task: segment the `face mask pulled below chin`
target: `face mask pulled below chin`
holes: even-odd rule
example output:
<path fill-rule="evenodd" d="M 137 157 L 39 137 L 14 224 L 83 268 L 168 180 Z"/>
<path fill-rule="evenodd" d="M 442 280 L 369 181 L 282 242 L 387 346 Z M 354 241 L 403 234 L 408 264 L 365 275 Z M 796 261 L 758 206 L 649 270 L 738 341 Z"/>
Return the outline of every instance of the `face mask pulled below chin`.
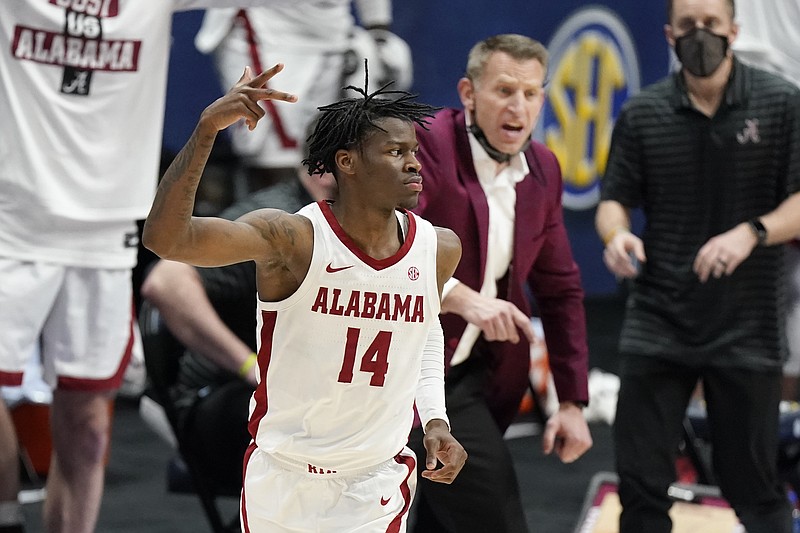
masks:
<path fill-rule="evenodd" d="M 706 28 L 695 28 L 675 40 L 675 52 L 683 67 L 692 74 L 698 77 L 707 77 L 713 74 L 719 67 L 725 58 L 728 50 L 728 37 L 715 34 Z"/>

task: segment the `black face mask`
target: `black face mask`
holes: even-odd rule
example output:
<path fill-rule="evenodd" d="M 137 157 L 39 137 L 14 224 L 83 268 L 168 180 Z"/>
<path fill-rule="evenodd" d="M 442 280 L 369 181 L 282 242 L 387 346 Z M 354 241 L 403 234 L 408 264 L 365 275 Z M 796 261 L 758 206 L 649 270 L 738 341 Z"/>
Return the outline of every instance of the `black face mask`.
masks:
<path fill-rule="evenodd" d="M 675 40 L 675 52 L 683 67 L 692 74 L 698 77 L 707 77 L 711 75 L 719 68 L 726 56 L 729 44 L 727 36 L 718 35 L 705 28 L 695 28 Z"/>
<path fill-rule="evenodd" d="M 476 123 L 473 116 L 473 120 L 469 127 L 469 130 L 491 158 L 497 162 L 501 163 L 505 163 L 509 162 L 512 156 L 517 154 L 508 154 L 497 149 L 490 144 L 483 131 Z M 530 145 L 530 139 L 521 147 L 520 152 L 525 151 Z"/>

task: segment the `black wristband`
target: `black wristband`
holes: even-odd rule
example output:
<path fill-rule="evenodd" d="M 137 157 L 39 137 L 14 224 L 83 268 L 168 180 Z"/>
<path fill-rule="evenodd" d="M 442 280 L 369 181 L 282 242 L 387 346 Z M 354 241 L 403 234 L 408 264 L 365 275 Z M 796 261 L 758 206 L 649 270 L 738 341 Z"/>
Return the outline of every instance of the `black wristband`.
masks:
<path fill-rule="evenodd" d="M 747 221 L 751 230 L 757 238 L 757 245 L 764 245 L 767 239 L 768 233 L 766 228 L 763 224 L 759 218 L 754 218 Z"/>

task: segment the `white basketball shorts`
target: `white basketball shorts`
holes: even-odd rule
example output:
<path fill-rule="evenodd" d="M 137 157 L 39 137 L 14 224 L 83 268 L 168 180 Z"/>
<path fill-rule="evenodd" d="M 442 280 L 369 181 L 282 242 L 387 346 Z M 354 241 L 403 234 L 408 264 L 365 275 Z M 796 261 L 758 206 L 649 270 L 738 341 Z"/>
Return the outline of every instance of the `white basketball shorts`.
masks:
<path fill-rule="evenodd" d="M 264 452 L 251 444 L 245 456 L 245 473 L 241 504 L 242 531 L 246 533 L 345 533 L 402 533 L 406 531 L 408 512 L 416 490 L 416 456 L 407 446 L 395 457 L 381 464 L 360 471 L 343 473 L 324 470 L 309 464 L 296 464 Z"/>
<path fill-rule="evenodd" d="M 120 385 L 130 354 L 133 338 L 131 269 L 106 269 L 86 268 L 0 258 L 0 322 L 3 326 L 3 333 L 0 337 L 0 385 L 15 386 L 20 384 L 28 355 L 34 352 L 33 348 L 39 342 L 45 380 L 52 386 L 65 390 L 94 391 L 116 390 Z"/>

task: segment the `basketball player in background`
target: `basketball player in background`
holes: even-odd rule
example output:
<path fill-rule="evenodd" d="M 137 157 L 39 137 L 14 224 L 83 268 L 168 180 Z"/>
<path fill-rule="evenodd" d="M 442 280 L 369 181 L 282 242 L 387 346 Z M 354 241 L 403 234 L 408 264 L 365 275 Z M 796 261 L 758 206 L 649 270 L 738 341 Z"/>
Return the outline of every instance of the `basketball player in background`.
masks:
<path fill-rule="evenodd" d="M 314 116 L 318 107 L 339 99 L 343 86 L 360 83 L 364 78 L 363 59 L 369 58 L 372 87 L 381 87 L 385 81 L 396 80 L 395 89 L 409 90 L 412 77 L 411 53 L 407 43 L 390 31 L 392 20 L 392 0 L 311 0 L 300 10 L 292 5 L 275 5 L 246 9 L 212 9 L 207 11 L 194 42 L 198 50 L 212 55 L 221 85 L 226 89 L 237 83 L 243 65 L 249 65 L 257 72 L 279 61 L 287 65 L 281 75 L 281 88 L 298 96 L 298 103 L 290 105 L 271 101 L 262 102 L 270 118 L 253 132 L 240 124 L 229 127 L 233 151 L 241 160 L 246 192 L 295 177 L 296 169 L 302 159 L 301 148 L 310 117 Z"/>

